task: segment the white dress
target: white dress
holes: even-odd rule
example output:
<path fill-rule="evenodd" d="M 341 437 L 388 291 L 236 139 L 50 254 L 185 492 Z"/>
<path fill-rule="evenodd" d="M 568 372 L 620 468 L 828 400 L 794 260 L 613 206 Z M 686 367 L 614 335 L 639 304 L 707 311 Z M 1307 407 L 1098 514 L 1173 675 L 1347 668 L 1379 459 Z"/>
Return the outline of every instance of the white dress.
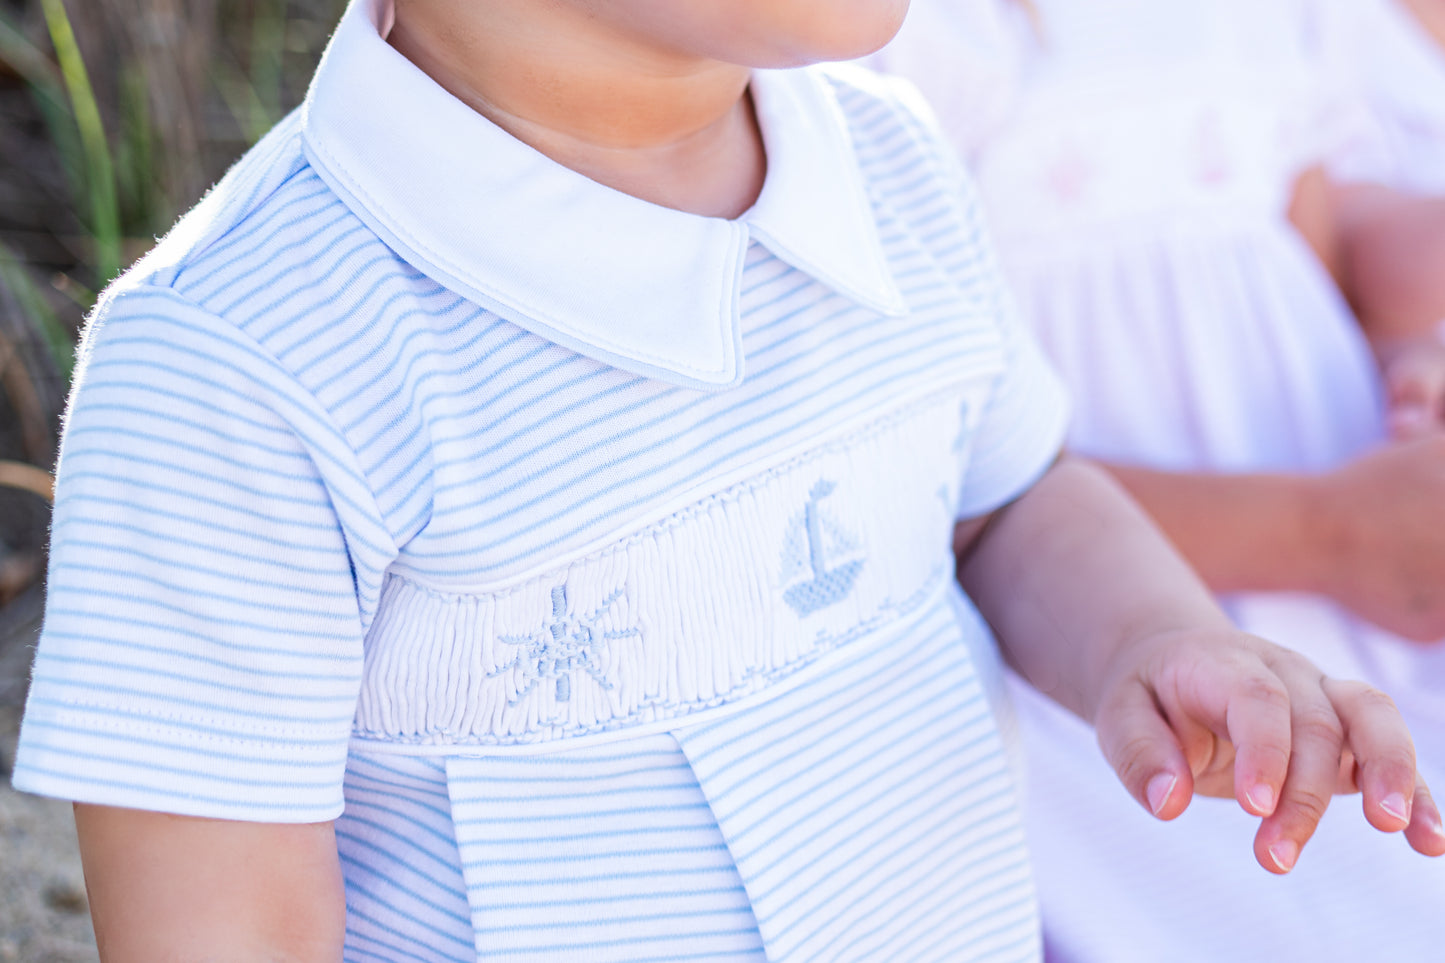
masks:
<path fill-rule="evenodd" d="M 1015 3 L 916 1 L 900 36 L 874 63 L 917 81 L 977 175 L 1015 297 L 1076 398 L 1071 447 L 1100 458 L 1185 471 L 1320 470 L 1339 464 L 1381 440 L 1381 392 L 1368 347 L 1332 282 L 1284 217 L 1292 185 L 1300 171 L 1369 142 L 1373 120 L 1342 63 L 1356 43 L 1345 27 L 1360 9 L 1294 0 L 1227 0 L 1206 5 L 1130 0 L 1038 0 L 1036 21 Z M 1367 826 L 1354 799 L 1339 800 L 1290 877 L 1274 878 L 1255 865 L 1250 842 L 1257 824 L 1230 801 L 1200 799 L 1174 824 L 1158 824 L 1121 790 L 1087 726 L 1021 684 L 1013 687 L 1029 769 L 1027 811 L 1050 958 L 1059 961 L 1436 959 L 1445 936 L 1445 869 Z M 1429 690 L 1445 677 L 1445 649 L 1413 647 L 1359 622 L 1322 598 L 1277 595 L 1244 595 L 1225 600 L 1241 626 L 1304 651 L 1330 674 L 1365 678 L 1395 694 L 1413 724 L 1427 779 L 1445 788 L 1445 703 Z"/>

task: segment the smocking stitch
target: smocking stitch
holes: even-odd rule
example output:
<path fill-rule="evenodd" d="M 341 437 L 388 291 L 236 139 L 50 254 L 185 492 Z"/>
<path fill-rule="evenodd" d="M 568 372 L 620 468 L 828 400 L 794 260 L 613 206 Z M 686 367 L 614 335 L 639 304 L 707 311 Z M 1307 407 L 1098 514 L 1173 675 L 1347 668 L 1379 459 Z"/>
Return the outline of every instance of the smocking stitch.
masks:
<path fill-rule="evenodd" d="M 952 577 L 952 568 L 938 564 L 930 570 L 920 587 L 900 601 L 885 599 L 871 616 L 840 632 L 830 633 L 820 628 L 809 651 L 786 664 L 768 669 L 753 668 L 744 673 L 733 687 L 710 698 L 689 701 L 657 700 L 642 702 L 630 713 L 589 725 L 571 725 L 562 733 L 555 724 L 550 730 L 536 730 L 511 736 L 470 737 L 459 738 L 455 733 L 436 728 L 407 735 L 396 734 L 355 726 L 352 731 L 353 738 L 368 743 L 371 748 L 435 746 L 449 748 L 520 747 L 621 731 L 652 721 L 662 712 L 681 723 L 687 717 L 737 701 L 797 674 L 829 655 L 918 609 Z"/>

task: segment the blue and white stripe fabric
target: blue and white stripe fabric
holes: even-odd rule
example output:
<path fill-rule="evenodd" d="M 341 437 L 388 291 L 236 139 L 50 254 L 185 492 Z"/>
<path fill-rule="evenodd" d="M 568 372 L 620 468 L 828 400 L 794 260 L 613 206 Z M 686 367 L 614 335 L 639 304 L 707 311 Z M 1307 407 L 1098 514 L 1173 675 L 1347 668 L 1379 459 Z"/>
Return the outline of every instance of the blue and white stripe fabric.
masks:
<path fill-rule="evenodd" d="M 971 650 L 987 651 L 986 631 L 952 583 L 951 526 L 1016 498 L 1052 461 L 1066 426 L 1062 391 L 1010 314 L 967 184 L 907 91 L 853 69 L 758 71 L 752 85 L 770 165 L 757 206 L 735 222 L 691 216 L 617 194 L 549 161 L 462 107 L 383 42 L 384 2 L 357 0 L 343 19 L 303 109 L 276 129 L 104 300 L 87 330 L 60 463 L 48 612 L 14 775 L 20 789 L 82 801 L 244 821 L 335 821 L 348 895 L 348 959 L 1028 960 L 1037 956 L 1032 892 L 1006 757 Z"/>

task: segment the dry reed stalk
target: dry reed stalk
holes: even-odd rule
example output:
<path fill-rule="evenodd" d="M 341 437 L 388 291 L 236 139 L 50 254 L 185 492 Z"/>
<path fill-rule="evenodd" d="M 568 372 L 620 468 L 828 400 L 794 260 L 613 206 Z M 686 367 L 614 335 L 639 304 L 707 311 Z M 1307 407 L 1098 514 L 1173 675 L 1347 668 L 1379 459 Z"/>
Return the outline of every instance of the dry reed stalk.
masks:
<path fill-rule="evenodd" d="M 32 493 L 48 502 L 54 501 L 54 479 L 50 473 L 27 463 L 14 461 L 0 461 L 0 485 Z"/>

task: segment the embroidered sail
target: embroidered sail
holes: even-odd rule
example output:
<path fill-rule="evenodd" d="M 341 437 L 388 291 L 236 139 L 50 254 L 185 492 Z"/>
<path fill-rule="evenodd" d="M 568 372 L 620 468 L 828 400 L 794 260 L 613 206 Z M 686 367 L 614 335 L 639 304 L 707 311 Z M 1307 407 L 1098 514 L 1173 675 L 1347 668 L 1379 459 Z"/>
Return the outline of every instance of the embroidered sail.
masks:
<path fill-rule="evenodd" d="M 827 479 L 816 482 L 802 511 L 790 522 L 783 550 L 784 599 L 793 610 L 803 617 L 841 601 L 849 594 L 864 563 L 859 542 L 835 517 L 821 507 L 820 502 L 835 490 L 835 484 Z"/>

